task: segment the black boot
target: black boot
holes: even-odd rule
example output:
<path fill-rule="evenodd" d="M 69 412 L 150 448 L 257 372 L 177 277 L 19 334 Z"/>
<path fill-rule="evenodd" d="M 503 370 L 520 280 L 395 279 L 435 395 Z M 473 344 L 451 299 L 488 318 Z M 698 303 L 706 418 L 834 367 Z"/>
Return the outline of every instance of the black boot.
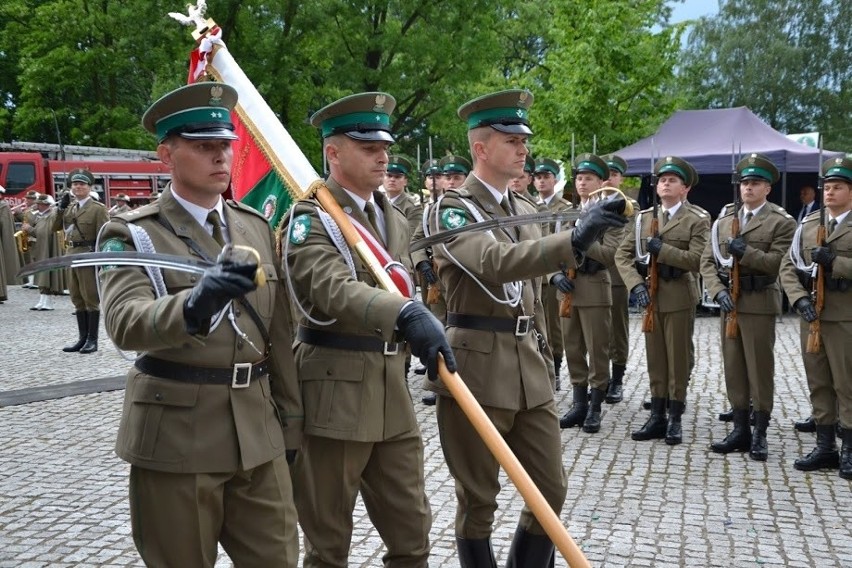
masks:
<path fill-rule="evenodd" d="M 667 399 L 663 398 L 651 397 L 651 415 L 641 429 L 632 433 L 632 440 L 642 441 L 665 438 L 667 427 L 666 407 Z"/>
<path fill-rule="evenodd" d="M 852 480 L 852 428 L 847 428 L 843 430 L 842 446 L 840 454 L 839 475 L 842 479 Z"/>
<path fill-rule="evenodd" d="M 766 461 L 768 456 L 768 448 L 766 434 L 770 416 L 768 412 L 764 411 L 754 411 L 754 420 L 755 422 L 752 437 L 751 445 L 749 454 L 752 459 L 758 461 Z"/>
<path fill-rule="evenodd" d="M 606 404 L 614 404 L 623 400 L 623 378 L 625 370 L 625 365 L 612 363 L 612 375 L 608 387 L 605 400 Z"/>
<path fill-rule="evenodd" d="M 75 312 L 77 321 L 79 338 L 77 342 L 63 347 L 63 352 L 78 352 L 85 344 L 87 339 L 88 331 L 87 320 L 88 312 L 82 311 Z"/>
<path fill-rule="evenodd" d="M 87 337 L 84 345 L 79 349 L 79 353 L 86 354 L 94 352 L 98 350 L 99 317 L 101 312 L 97 311 L 91 311 L 89 312 L 85 312 L 87 315 Z"/>
<path fill-rule="evenodd" d="M 432 392 L 427 392 L 429 393 L 424 394 L 421 400 L 424 405 L 431 406 L 436 406 L 436 394 Z"/>
<path fill-rule="evenodd" d="M 671 400 L 669 404 L 669 415 L 665 437 L 665 443 L 668 445 L 678 445 L 682 443 L 682 425 L 681 418 L 685 409 L 685 405 L 683 401 Z"/>
<path fill-rule="evenodd" d="M 590 402 L 586 417 L 582 427 L 584 432 L 589 433 L 595 433 L 599 432 L 601 425 L 601 404 L 605 397 L 604 391 L 593 388 L 590 393 Z"/>
<path fill-rule="evenodd" d="M 812 433 L 817 431 L 815 420 L 813 416 L 809 416 L 809 417 L 801 421 L 794 422 L 794 429 L 797 431 L 807 433 Z"/>
<path fill-rule="evenodd" d="M 722 412 L 718 414 L 718 420 L 724 422 L 729 422 L 733 421 L 734 414 L 734 410 L 732 409 L 726 412 Z"/>
<path fill-rule="evenodd" d="M 794 461 L 794 468 L 800 471 L 813 471 L 821 469 L 835 469 L 839 467 L 840 461 L 836 443 L 835 429 L 835 425 L 815 425 L 817 447 L 804 457 Z"/>
<path fill-rule="evenodd" d="M 573 403 L 571 409 L 563 415 L 560 421 L 560 428 L 570 428 L 581 425 L 584 421 L 588 410 L 588 392 L 586 386 L 573 386 Z"/>
<path fill-rule="evenodd" d="M 642 404 L 643 409 L 645 410 L 649 410 L 652 408 L 652 404 L 650 400 L 644 400 Z"/>
<path fill-rule="evenodd" d="M 513 539 L 505 568 L 552 568 L 555 564 L 555 548 L 548 535 L 536 535 L 518 527 Z"/>
<path fill-rule="evenodd" d="M 458 555 L 461 568 L 496 568 L 497 566 L 491 543 L 490 538 L 478 539 L 465 539 L 460 537 L 456 537 Z"/>
<path fill-rule="evenodd" d="M 560 370 L 562 362 L 562 355 L 554 355 L 553 358 L 555 373 L 555 388 L 556 392 L 561 391 L 561 383 Z"/>
<path fill-rule="evenodd" d="M 751 450 L 751 431 L 749 425 L 749 411 L 745 409 L 739 410 L 735 409 L 733 421 L 734 427 L 732 431 L 725 437 L 723 441 L 711 444 L 711 448 L 713 452 L 725 454 L 737 451 L 743 452 Z"/>

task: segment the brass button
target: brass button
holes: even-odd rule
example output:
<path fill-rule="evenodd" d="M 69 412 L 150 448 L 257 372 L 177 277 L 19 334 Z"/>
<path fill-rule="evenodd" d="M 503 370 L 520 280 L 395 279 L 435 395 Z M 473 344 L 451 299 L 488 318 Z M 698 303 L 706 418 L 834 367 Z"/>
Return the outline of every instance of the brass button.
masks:
<path fill-rule="evenodd" d="M 239 308 L 235 308 L 234 311 L 235 318 L 236 317 L 240 317 L 241 315 L 241 311 Z"/>
<path fill-rule="evenodd" d="M 163 396 L 161 393 L 157 392 L 158 393 L 155 393 L 154 399 L 157 401 L 161 401 L 163 400 Z"/>

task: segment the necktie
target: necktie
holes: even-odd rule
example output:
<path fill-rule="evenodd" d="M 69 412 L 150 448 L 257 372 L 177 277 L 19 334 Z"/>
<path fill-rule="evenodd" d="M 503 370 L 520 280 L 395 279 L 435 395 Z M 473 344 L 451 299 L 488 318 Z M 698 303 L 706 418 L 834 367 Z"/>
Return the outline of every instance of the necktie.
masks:
<path fill-rule="evenodd" d="M 383 238 L 379 226 L 377 222 L 376 213 L 373 203 L 367 202 L 364 207 L 364 211 L 370 223 L 374 229 L 375 233 L 381 238 Z"/>
<path fill-rule="evenodd" d="M 744 227 L 746 226 L 753 217 L 753 213 L 751 212 L 747 212 L 745 215 L 743 226 Z"/>
<path fill-rule="evenodd" d="M 220 219 L 218 214 L 214 209 L 208 213 L 207 222 L 212 225 L 212 237 L 220 246 L 224 246 L 225 242 L 223 236 L 221 224 Z"/>
<path fill-rule="evenodd" d="M 828 224 L 827 235 L 831 235 L 834 231 L 836 228 L 837 224 L 837 220 L 835 219 L 831 219 Z"/>
<path fill-rule="evenodd" d="M 662 216 L 662 224 L 663 228 L 669 221 L 670 217 L 670 215 L 668 211 L 663 211 Z"/>
<path fill-rule="evenodd" d="M 507 215 L 512 215 L 512 211 L 508 200 L 508 196 L 504 196 L 500 203 L 502 208 Z"/>

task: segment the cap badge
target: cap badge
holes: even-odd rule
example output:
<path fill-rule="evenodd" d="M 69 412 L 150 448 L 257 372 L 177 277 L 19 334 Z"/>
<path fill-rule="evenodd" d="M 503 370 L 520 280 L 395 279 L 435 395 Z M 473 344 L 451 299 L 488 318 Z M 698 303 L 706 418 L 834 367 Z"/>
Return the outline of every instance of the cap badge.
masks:
<path fill-rule="evenodd" d="M 211 87 L 210 92 L 210 96 L 209 105 L 214 106 L 220 106 L 221 102 L 221 98 L 223 94 L 224 90 L 221 86 L 216 85 Z"/>
<path fill-rule="evenodd" d="M 666 162 L 668 163 L 672 163 L 673 159 L 673 157 L 671 156 L 667 156 L 666 158 Z"/>
<path fill-rule="evenodd" d="M 525 105 L 528 98 L 528 94 L 526 91 L 522 91 L 519 95 L 519 105 Z"/>
<path fill-rule="evenodd" d="M 748 162 L 750 165 L 754 165 L 756 156 L 755 154 L 751 154 L 753 155 L 749 158 Z"/>
<path fill-rule="evenodd" d="M 382 94 L 377 94 L 375 100 L 375 104 L 374 111 L 380 112 L 384 110 L 384 106 L 386 101 L 386 95 Z"/>
<path fill-rule="evenodd" d="M 842 164 L 843 160 L 842 158 L 836 158 L 835 161 L 836 164 Z"/>
<path fill-rule="evenodd" d="M 518 117 L 519 118 L 523 118 L 524 114 L 523 110 L 519 108 L 516 112 L 516 114 Z"/>

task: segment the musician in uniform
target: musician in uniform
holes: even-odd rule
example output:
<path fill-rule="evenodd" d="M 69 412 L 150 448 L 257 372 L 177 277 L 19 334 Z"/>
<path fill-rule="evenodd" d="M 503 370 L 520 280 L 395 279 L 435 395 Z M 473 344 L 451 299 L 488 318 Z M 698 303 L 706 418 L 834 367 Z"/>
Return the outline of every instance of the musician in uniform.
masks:
<path fill-rule="evenodd" d="M 347 96 L 317 111 L 310 122 L 321 130 L 330 175 L 327 182 L 329 192 L 383 264 L 397 262 L 404 267 L 390 272 L 400 294 L 383 290 L 341 237 L 335 221 L 312 200 L 299 201 L 280 239 L 295 292 L 293 300 L 304 314 L 297 329 L 295 349 L 305 413 L 305 437 L 294 470 L 294 485 L 299 521 L 305 536 L 305 567 L 347 567 L 356 498 L 359 491 L 372 521 L 387 548 L 383 564 L 388 567 L 425 567 L 430 551 L 431 513 L 425 490 L 422 441 L 404 373 L 405 341 L 427 366 L 430 378 L 436 378 L 438 352 L 442 353 L 450 370 L 456 368 L 442 325 L 421 302 L 411 301 L 415 289 L 410 279 L 409 230 L 405 217 L 379 189 L 388 161 L 387 149 L 393 141 L 389 119 L 396 102 L 389 94 L 372 92 Z"/>
<path fill-rule="evenodd" d="M 765 461 L 768 455 L 766 433 L 774 402 L 774 356 L 776 316 L 781 314 L 781 298 L 778 274 L 782 258 L 788 250 L 796 225 L 795 220 L 781 207 L 766 201 L 773 185 L 780 177 L 776 166 L 762 154 L 752 154 L 736 164 L 742 208 L 730 203 L 713 227 L 714 238 L 707 242 L 701 258 L 701 274 L 708 292 L 720 306 L 720 322 L 726 390 L 733 412 L 733 429 L 723 441 L 711 444 L 712 451 L 725 454 L 736 451 L 748 451 L 751 459 Z M 722 263 L 731 256 L 739 267 L 738 297 L 733 297 L 733 268 Z M 726 333 L 727 319 L 736 316 L 735 338 Z M 753 401 L 755 429 L 750 431 L 749 405 Z M 737 217 L 739 222 L 738 233 L 734 234 L 733 225 Z"/>
<path fill-rule="evenodd" d="M 629 293 L 617 268 L 614 264 L 608 270 L 612 284 L 611 289 L 612 300 L 611 311 L 611 337 L 609 346 L 611 366 L 611 376 L 606 395 L 605 402 L 609 404 L 619 403 L 623 398 L 623 380 L 626 370 L 629 352 Z M 623 158 L 615 154 L 608 154 L 600 157 L 608 164 L 609 176 L 604 182 L 605 186 L 620 189 L 627 170 L 627 163 Z M 628 198 L 632 203 L 634 214 L 628 223 L 628 227 L 632 227 L 631 223 L 640 209 L 639 205 L 635 200 Z"/>
<path fill-rule="evenodd" d="M 660 202 L 657 235 L 651 231 L 654 208 L 643 210 L 636 218 L 640 242 L 637 249 L 637 231 L 635 227 L 628 228 L 615 256 L 615 263 L 625 283 L 641 307 L 646 308 L 652 303 L 653 331 L 644 333 L 651 394 L 651 415 L 641 429 L 632 433 L 633 440 L 664 439 L 669 446 L 682 443 L 682 416 L 684 412 L 689 371 L 690 321 L 698 300 L 694 274 L 699 270 L 700 260 L 710 229 L 709 216 L 702 210 L 684 201 L 694 181 L 694 170 L 689 163 L 675 156 L 669 156 L 659 160 L 653 167 L 659 178 L 656 189 Z M 656 258 L 657 294 L 652 298 L 644 275 L 639 273 L 634 261 L 646 252 Z"/>
<path fill-rule="evenodd" d="M 21 266 L 31 263 L 33 260 L 32 252 L 35 246 L 34 225 L 35 217 L 37 209 L 36 203 L 39 193 L 33 190 L 31 190 L 26 193 L 24 202 L 12 209 L 15 221 L 20 224 L 20 229 L 24 234 L 27 242 L 26 250 L 19 250 L 20 262 Z M 30 275 L 22 287 L 31 289 L 38 288 L 34 283 L 34 275 Z"/>
<path fill-rule="evenodd" d="M 109 209 L 108 214 L 112 217 L 130 211 L 131 209 L 129 205 L 130 199 L 127 195 L 123 193 L 118 193 L 114 199 L 116 203 Z"/>
<path fill-rule="evenodd" d="M 821 211 L 816 211 L 807 216 L 794 237 L 792 247 L 801 252 L 785 256 L 781 268 L 781 282 L 791 303 L 802 318 L 800 325 L 802 355 L 807 376 L 813 415 L 816 425 L 817 447 L 806 456 L 795 461 L 794 468 L 804 471 L 839 468 L 840 478 L 852 479 L 852 350 L 850 344 L 852 325 L 852 203 L 852 158 L 828 159 L 822 166 L 824 186 L 822 198 L 826 238 L 822 243 L 818 238 L 818 230 L 823 221 Z M 813 285 L 810 271 L 805 263 L 816 263 L 825 274 L 824 305 L 818 312 L 810 295 Z M 808 353 L 807 347 L 811 324 L 818 321 L 820 346 L 817 353 Z M 835 430 L 838 421 L 841 428 L 842 446 L 838 457 Z"/>
<path fill-rule="evenodd" d="M 33 262 L 62 256 L 65 239 L 64 232 L 52 230 L 53 218 L 57 213 L 53 197 L 43 194 L 38 196 L 36 203 L 37 211 L 32 220 L 35 243 L 33 251 Z M 35 273 L 34 283 L 40 291 L 39 302 L 29 310 L 38 311 L 52 311 L 54 307 L 54 296 L 62 295 L 67 287 L 66 278 L 67 270 L 52 270 Z"/>
<path fill-rule="evenodd" d="M 93 197 L 94 176 L 87 169 L 74 169 L 67 175 L 71 188 L 71 193 L 66 192 L 59 201 L 57 214 L 52 218 L 52 231 L 64 230 L 66 234 L 66 254 L 75 254 L 92 252 L 100 229 L 108 220 L 107 208 Z M 69 269 L 69 291 L 74 308 L 78 327 L 78 341 L 62 348 L 63 352 L 91 353 L 97 351 L 100 316 L 100 307 L 95 273 L 96 269 L 92 267 L 82 267 Z M 72 192 L 76 201 L 72 204 L 71 199 Z"/>
<path fill-rule="evenodd" d="M 484 232 L 468 232 L 433 247 L 439 277 L 445 288 L 447 305 L 447 335 L 459 362 L 459 374 L 556 513 L 561 510 L 567 488 L 561 460 L 561 442 L 550 375 L 544 353 L 550 353 L 541 331 L 544 326 L 540 276 L 573 267 L 605 227 L 623 224 L 623 216 L 599 205 L 580 228 L 542 237 L 539 223 Z M 457 114 L 466 122 L 474 169 L 460 188 L 446 191 L 437 218 L 429 216 L 432 233 L 462 227 L 473 222 L 535 212 L 534 206 L 507 189 L 511 179 L 522 174 L 530 130 L 527 115 L 534 96 L 526 90 L 508 90 L 477 98 L 461 106 Z M 498 464 L 443 383 L 439 381 L 429 386 L 438 393 L 437 416 L 444 457 L 456 484 L 457 506 L 455 529 L 460 567 L 496 566 L 490 539 L 500 485 Z M 534 568 L 554 565 L 554 547 L 539 523 L 526 507 L 522 513 L 509 554 L 508 567 Z M 609 204 L 616 211 L 624 202 Z"/>
<path fill-rule="evenodd" d="M 0 184 L 0 303 L 8 299 L 7 294 L 7 286 L 18 283 L 16 275 L 20 267 L 15 236 L 14 216 L 8 203 L 5 199 L 5 188 Z"/>
<path fill-rule="evenodd" d="M 229 186 L 235 136 L 229 115 L 237 101 L 237 92 L 227 84 L 200 82 L 174 90 L 156 101 L 143 116 L 143 126 L 158 137 L 157 156 L 170 169 L 172 181 L 158 201 L 112 218 L 99 238 L 99 249 L 106 252 L 133 251 L 178 255 L 212 263 L 203 274 L 156 268 L 106 266 L 100 274 L 106 328 L 117 347 L 143 353 L 130 368 L 115 453 L 131 464 L 129 486 L 131 527 L 136 548 L 147 566 L 214 566 L 220 543 L 236 566 L 297 566 L 299 551 L 296 513 L 286 454 L 298 449 L 302 428 L 302 412 L 291 345 L 289 304 L 272 233 L 265 218 L 251 207 L 220 197 Z M 257 272 L 264 274 L 266 285 L 258 287 Z M 252 247 L 258 256 L 231 247 Z"/>

